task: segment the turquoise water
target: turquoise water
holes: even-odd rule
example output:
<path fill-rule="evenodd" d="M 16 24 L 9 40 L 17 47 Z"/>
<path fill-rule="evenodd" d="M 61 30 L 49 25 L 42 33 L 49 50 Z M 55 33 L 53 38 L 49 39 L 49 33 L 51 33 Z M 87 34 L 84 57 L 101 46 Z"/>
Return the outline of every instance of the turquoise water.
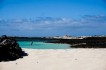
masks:
<path fill-rule="evenodd" d="M 59 44 L 47 43 L 34 41 L 32 45 L 31 46 L 31 41 L 18 41 L 18 42 L 20 46 L 20 47 L 25 48 L 38 49 L 69 49 L 70 47 L 70 45 L 66 44 Z"/>

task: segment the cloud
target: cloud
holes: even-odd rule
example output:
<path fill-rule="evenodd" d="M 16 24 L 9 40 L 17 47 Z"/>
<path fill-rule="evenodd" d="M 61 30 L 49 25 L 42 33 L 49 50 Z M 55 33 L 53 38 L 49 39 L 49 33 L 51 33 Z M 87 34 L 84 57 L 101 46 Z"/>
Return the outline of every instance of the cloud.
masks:
<path fill-rule="evenodd" d="M 83 16 L 83 17 L 79 19 L 63 18 L 59 18 L 45 17 L 41 17 L 33 19 L 12 19 L 10 20 L 0 19 L 0 31 L 5 31 L 3 32 L 11 31 L 10 33 L 11 35 L 12 30 L 15 34 L 15 31 L 17 35 L 18 34 L 17 32 L 25 33 L 25 35 L 29 35 L 28 32 L 30 32 L 30 34 L 35 34 L 39 35 L 41 34 L 42 36 L 45 35 L 43 36 L 48 35 L 62 35 L 66 34 L 79 35 L 85 35 L 83 34 L 87 35 L 100 34 L 106 34 L 105 30 L 103 29 L 106 29 L 105 27 L 106 25 L 106 16 L 98 16 L 87 15 Z"/>

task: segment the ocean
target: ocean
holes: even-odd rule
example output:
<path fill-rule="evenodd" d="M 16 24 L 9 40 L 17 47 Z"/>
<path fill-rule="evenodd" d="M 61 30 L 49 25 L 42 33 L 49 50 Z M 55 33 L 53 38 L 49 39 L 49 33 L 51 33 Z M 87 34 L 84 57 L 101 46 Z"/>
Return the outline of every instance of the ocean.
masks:
<path fill-rule="evenodd" d="M 25 48 L 36 49 L 70 49 L 70 45 L 68 44 L 58 44 L 50 43 L 46 43 L 42 41 L 18 41 L 18 43 L 21 48 Z"/>

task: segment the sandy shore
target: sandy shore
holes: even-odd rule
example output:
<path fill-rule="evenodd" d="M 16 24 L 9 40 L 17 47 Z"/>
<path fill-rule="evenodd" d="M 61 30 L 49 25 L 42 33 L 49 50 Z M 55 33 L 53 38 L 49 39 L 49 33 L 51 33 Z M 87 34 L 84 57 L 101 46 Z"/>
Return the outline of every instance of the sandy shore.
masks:
<path fill-rule="evenodd" d="M 106 49 L 76 49 L 60 50 L 40 50 L 34 49 L 36 50 L 32 49 L 22 49 L 26 51 L 24 52 L 26 52 L 30 55 L 24 57 L 24 58 L 19 59 L 15 61 L 4 62 L 0 62 L 0 70 L 106 70 Z"/>

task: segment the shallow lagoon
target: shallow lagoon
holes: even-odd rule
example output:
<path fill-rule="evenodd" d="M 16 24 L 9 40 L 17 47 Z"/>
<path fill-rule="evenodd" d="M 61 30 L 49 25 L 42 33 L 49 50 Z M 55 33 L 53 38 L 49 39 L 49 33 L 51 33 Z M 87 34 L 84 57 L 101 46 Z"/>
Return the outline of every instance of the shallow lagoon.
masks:
<path fill-rule="evenodd" d="M 25 48 L 38 49 L 70 49 L 70 45 L 66 44 L 58 44 L 48 43 L 36 41 L 33 41 L 33 44 L 32 41 L 18 41 L 18 42 L 20 46 L 20 47 Z M 32 42 L 32 46 L 31 44 Z"/>

